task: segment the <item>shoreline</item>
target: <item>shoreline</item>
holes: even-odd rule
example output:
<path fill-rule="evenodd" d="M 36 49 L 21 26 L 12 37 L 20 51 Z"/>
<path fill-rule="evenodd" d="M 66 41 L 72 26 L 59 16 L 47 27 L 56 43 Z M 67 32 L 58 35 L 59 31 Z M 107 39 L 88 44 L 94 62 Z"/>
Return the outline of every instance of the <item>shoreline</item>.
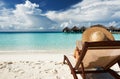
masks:
<path fill-rule="evenodd" d="M 4 50 L 6 51 L 0 51 L 0 61 L 40 61 L 38 60 L 45 61 L 50 61 L 48 60 L 55 61 L 59 61 L 57 62 L 63 61 L 60 59 L 63 59 L 63 55 L 66 54 L 71 54 L 69 53 L 65 53 L 65 51 L 60 52 L 62 51 L 54 51 L 56 50 L 52 51 L 54 50 L 49 51 L 45 50 L 10 50 L 12 51 L 8 50 Z"/>
<path fill-rule="evenodd" d="M 47 53 L 36 53 L 38 52 L 34 53 L 33 52 L 23 53 L 18 52 L 20 53 L 18 53 L 14 52 L 16 53 L 11 53 L 5 52 L 7 53 L 0 53 L 0 61 L 50 61 L 48 60 L 53 61 L 58 61 L 58 62 L 62 61 L 63 57 L 64 54 L 56 53 L 57 54 L 53 53 L 55 54 Z"/>
<path fill-rule="evenodd" d="M 57 49 L 55 50 L 0 50 L 0 55 L 3 54 L 73 54 L 74 50 L 68 50 L 70 49 L 63 50 Z"/>

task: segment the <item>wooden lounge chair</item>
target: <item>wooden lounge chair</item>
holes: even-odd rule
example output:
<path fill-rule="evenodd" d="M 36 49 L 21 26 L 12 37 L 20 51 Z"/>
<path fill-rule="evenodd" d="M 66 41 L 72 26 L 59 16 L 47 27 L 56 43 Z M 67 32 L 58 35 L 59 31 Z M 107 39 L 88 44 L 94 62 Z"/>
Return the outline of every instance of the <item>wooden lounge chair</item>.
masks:
<path fill-rule="evenodd" d="M 85 42 L 82 49 L 80 56 L 78 59 L 79 60 L 74 60 L 76 59 L 72 56 L 70 56 L 64 55 L 64 60 L 63 62 L 64 64 L 67 63 L 71 70 L 71 74 L 73 75 L 74 79 L 78 79 L 77 74 L 80 75 L 78 74 L 82 75 L 82 78 L 85 79 L 87 78 L 87 74 L 91 74 L 90 73 L 94 74 L 101 73 L 101 74 L 103 73 L 107 73 L 114 78 L 111 79 L 120 79 L 120 76 L 114 71 L 110 69 L 110 67 L 117 63 L 119 64 L 119 68 L 120 66 L 120 41 L 103 41 L 101 42 Z"/>

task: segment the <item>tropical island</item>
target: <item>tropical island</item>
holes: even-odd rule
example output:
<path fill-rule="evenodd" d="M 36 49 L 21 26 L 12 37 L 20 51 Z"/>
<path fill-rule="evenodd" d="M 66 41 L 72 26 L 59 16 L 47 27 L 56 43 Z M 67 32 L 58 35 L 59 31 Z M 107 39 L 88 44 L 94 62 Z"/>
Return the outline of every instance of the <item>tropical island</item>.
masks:
<path fill-rule="evenodd" d="M 76 26 L 71 27 L 73 28 L 67 27 L 65 27 L 62 31 L 66 33 L 82 33 L 89 27 L 82 26 L 80 27 Z M 104 27 L 105 28 L 112 33 L 120 33 L 120 28 L 114 27 L 116 26 L 111 26 L 107 27 L 103 25 L 99 24 L 90 26 L 91 27 L 97 26 L 100 27 Z"/>

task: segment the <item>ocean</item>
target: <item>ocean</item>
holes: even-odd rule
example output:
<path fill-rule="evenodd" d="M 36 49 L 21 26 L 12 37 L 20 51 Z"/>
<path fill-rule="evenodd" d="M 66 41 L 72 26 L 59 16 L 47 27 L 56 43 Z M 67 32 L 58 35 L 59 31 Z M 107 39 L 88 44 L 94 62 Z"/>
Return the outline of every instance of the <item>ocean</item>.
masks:
<path fill-rule="evenodd" d="M 80 40 L 82 36 L 82 34 L 80 33 L 0 33 L 0 50 L 49 50 L 47 51 L 52 50 L 73 50 L 75 47 L 76 40 Z M 113 34 L 116 40 L 120 40 L 120 34 Z"/>

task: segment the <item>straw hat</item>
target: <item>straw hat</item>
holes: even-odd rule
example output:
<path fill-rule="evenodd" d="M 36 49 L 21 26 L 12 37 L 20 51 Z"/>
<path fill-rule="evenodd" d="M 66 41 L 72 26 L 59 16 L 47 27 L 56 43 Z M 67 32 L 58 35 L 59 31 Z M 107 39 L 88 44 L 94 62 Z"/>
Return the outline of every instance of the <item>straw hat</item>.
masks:
<path fill-rule="evenodd" d="M 109 32 L 106 28 L 95 25 L 94 27 L 88 28 L 87 31 L 86 29 L 82 35 L 82 42 L 86 42 L 87 40 L 87 42 L 96 41 L 113 41 L 114 39 L 113 35 Z"/>

